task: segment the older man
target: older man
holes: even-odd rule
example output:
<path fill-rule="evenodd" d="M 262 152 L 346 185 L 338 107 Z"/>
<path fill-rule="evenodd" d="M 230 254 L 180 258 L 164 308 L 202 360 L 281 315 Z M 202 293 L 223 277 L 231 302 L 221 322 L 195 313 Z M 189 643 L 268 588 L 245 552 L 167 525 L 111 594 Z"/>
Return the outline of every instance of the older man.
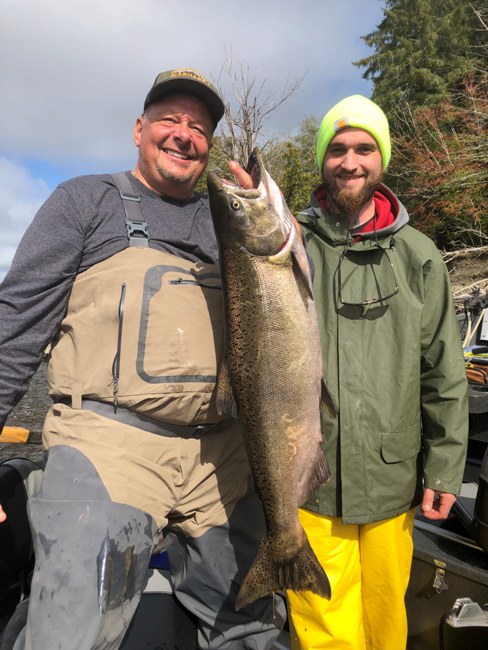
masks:
<path fill-rule="evenodd" d="M 133 139 L 140 153 L 135 168 L 129 172 L 79 177 L 61 184 L 41 208 L 26 233 L 0 291 L 0 366 L 1 424 L 22 395 L 48 343 L 52 343 L 49 371 L 50 392 L 55 402 L 47 415 L 42 440 L 50 455 L 40 491 L 28 504 L 34 537 L 36 561 L 26 632 L 25 650 L 108 650 L 118 648 L 138 603 L 149 558 L 164 530 L 176 596 L 198 618 L 200 648 L 271 648 L 285 619 L 282 599 L 263 599 L 237 613 L 234 608 L 238 589 L 254 557 L 264 526 L 263 512 L 254 492 L 240 430 L 235 421 L 218 416 L 213 396 L 222 347 L 222 301 L 217 244 L 206 199 L 194 190 L 206 167 L 214 130 L 225 109 L 213 85 L 195 69 L 179 69 L 160 73 L 145 100 L 143 114 L 137 118 Z M 236 176 L 248 180 L 244 172 L 234 164 Z"/>

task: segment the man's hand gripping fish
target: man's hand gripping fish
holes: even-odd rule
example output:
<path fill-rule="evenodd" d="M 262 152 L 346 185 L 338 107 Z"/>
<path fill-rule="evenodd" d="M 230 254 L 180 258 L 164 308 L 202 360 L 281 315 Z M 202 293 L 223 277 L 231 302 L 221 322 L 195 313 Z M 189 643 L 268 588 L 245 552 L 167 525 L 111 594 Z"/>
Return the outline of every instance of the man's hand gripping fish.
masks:
<path fill-rule="evenodd" d="M 321 447 L 320 408 L 325 407 L 332 418 L 336 414 L 323 378 L 318 328 L 312 295 L 310 267 L 297 224 L 290 212 L 279 189 L 264 168 L 259 153 L 254 151 L 247 166 L 256 189 L 245 190 L 223 180 L 214 171 L 208 174 L 208 188 L 212 215 L 219 244 L 225 307 L 226 329 L 225 353 L 217 384 L 217 404 L 220 411 L 230 413 L 241 423 L 254 483 L 265 511 L 266 531 L 255 560 L 243 582 L 236 601 L 236 610 L 259 598 L 284 589 L 305 590 L 330 598 L 330 583 L 318 561 L 299 522 L 298 509 L 312 491 L 329 478 L 329 468 Z"/>

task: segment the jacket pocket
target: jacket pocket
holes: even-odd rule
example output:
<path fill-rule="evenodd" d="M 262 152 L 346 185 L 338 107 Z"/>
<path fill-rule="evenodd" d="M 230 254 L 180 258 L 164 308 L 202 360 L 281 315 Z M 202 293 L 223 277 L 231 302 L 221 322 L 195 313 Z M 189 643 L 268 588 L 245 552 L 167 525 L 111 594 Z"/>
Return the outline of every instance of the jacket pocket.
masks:
<path fill-rule="evenodd" d="M 420 423 L 407 429 L 391 433 L 383 433 L 381 437 L 381 456 L 386 463 L 397 463 L 419 455 L 421 447 L 421 428 Z"/>

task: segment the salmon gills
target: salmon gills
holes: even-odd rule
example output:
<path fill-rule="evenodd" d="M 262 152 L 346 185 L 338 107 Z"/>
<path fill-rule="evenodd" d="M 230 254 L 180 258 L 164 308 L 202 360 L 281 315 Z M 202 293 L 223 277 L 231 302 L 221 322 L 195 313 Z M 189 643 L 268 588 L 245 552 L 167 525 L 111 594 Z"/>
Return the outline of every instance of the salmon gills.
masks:
<path fill-rule="evenodd" d="M 219 246 L 224 295 L 226 334 L 224 357 L 217 383 L 217 407 L 220 413 L 229 413 L 240 421 L 255 487 L 265 512 L 266 530 L 255 559 L 242 584 L 236 600 L 237 610 L 259 598 L 286 589 L 297 591 L 308 590 L 330 599 L 330 584 L 310 545 L 298 518 L 298 509 L 310 494 L 329 478 L 329 468 L 321 446 L 320 410 L 324 407 L 332 418 L 336 414 L 323 378 L 318 327 L 311 285 L 311 271 L 297 223 L 291 214 L 279 189 L 265 169 L 258 151 L 253 151 L 247 168 L 253 179 L 254 189 L 243 189 L 222 179 L 214 171 L 208 174 L 208 188 L 211 211 Z"/>

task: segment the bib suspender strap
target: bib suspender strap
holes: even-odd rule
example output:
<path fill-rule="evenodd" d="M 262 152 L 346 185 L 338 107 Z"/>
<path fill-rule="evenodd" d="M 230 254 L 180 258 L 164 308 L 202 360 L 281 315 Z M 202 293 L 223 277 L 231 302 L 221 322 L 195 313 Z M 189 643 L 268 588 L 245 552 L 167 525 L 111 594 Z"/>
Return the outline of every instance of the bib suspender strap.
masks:
<path fill-rule="evenodd" d="M 132 186 L 125 172 L 120 172 L 111 175 L 118 189 L 123 204 L 126 217 L 126 225 L 130 246 L 141 247 L 148 247 L 149 236 L 147 223 L 143 219 L 140 204 L 140 196 Z"/>

